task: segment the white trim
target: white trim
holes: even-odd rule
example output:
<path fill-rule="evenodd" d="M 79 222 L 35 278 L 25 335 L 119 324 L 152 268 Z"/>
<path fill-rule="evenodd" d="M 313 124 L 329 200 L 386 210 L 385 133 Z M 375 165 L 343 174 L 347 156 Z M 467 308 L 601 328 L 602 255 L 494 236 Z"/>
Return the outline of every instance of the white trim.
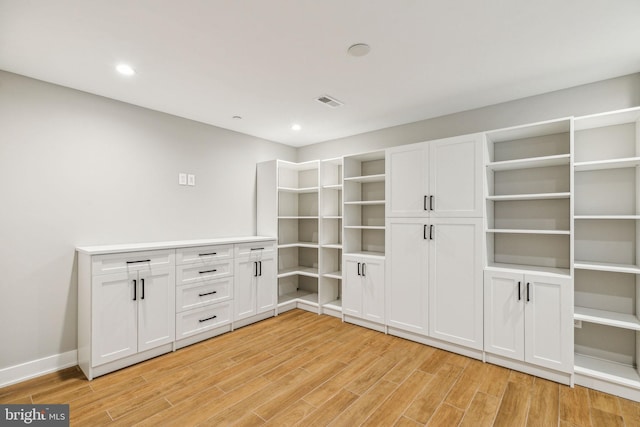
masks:
<path fill-rule="evenodd" d="M 0 369 L 0 387 L 2 387 L 17 383 L 46 374 L 64 369 L 78 364 L 77 349 L 63 353 L 57 354 L 6 368 Z"/>

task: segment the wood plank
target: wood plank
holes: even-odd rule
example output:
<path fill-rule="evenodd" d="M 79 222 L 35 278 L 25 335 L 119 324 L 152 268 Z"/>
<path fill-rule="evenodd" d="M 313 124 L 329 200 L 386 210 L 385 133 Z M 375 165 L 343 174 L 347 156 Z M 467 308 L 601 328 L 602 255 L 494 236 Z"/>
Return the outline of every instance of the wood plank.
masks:
<path fill-rule="evenodd" d="M 478 391 L 501 398 L 503 395 L 506 388 L 510 372 L 508 369 L 491 364 L 487 364 L 486 376 L 483 382 L 478 389 Z"/>
<path fill-rule="evenodd" d="M 553 425 L 557 425 L 559 421 L 559 384 L 539 378 L 535 378 L 531 398 L 531 403 L 527 419 L 527 426 L 538 427 L 543 427 Z"/>
<path fill-rule="evenodd" d="M 396 363 L 392 360 L 384 358 L 378 360 L 368 369 L 346 386 L 345 389 L 359 395 L 365 393 L 370 387 L 381 379 Z"/>
<path fill-rule="evenodd" d="M 436 411 L 432 417 L 427 424 L 427 426 L 457 426 L 464 415 L 464 411 L 446 403 L 442 403 Z"/>
<path fill-rule="evenodd" d="M 290 405 L 288 409 L 273 417 L 266 425 L 271 426 L 284 427 L 298 425 L 300 421 L 316 409 L 315 407 L 304 400 L 301 399 Z"/>
<path fill-rule="evenodd" d="M 349 427 L 359 425 L 368 418 L 370 414 L 396 390 L 399 385 L 385 380 L 382 380 L 375 384 L 365 393 L 361 396 L 350 406 L 335 418 L 330 425 L 338 427 L 338 426 Z"/>
<path fill-rule="evenodd" d="M 621 415 L 616 414 L 593 408 L 591 410 L 591 416 L 594 426 L 619 427 L 624 427 L 625 423 Z"/>
<path fill-rule="evenodd" d="M 571 387 L 560 385 L 560 419 L 574 425 L 583 426 L 591 426 L 589 396 L 588 389 L 579 386 Z"/>
<path fill-rule="evenodd" d="M 404 413 L 404 415 L 421 423 L 425 423 L 430 419 L 441 404 L 451 388 L 455 383 L 462 372 L 462 368 L 448 364 L 444 364 L 440 369 L 417 395 L 414 400 Z"/>
<path fill-rule="evenodd" d="M 136 409 L 129 411 L 119 418 L 114 418 L 114 422 L 110 425 L 128 427 L 153 416 L 158 413 L 172 406 L 165 398 L 160 398 L 149 401 L 143 405 L 136 407 Z"/>
<path fill-rule="evenodd" d="M 394 427 L 416 427 L 424 425 L 415 421 L 410 419 L 405 416 L 401 416 L 398 420 L 394 425 Z"/>
<path fill-rule="evenodd" d="M 305 426 L 325 426 L 352 404 L 359 396 L 356 394 L 343 389 L 302 420 L 301 424 Z"/>
<path fill-rule="evenodd" d="M 591 407 L 602 411 L 617 415 L 621 415 L 621 409 L 617 397 L 595 390 L 589 388 L 589 395 L 590 403 Z"/>
<path fill-rule="evenodd" d="M 477 392 L 464 416 L 460 425 L 462 427 L 488 427 L 492 426 L 498 410 L 500 402 L 500 398 L 481 392 Z"/>
<path fill-rule="evenodd" d="M 498 427 L 510 427 L 525 426 L 527 415 L 529 409 L 530 393 L 531 387 L 525 384 L 514 382 L 508 382 L 504 395 L 495 420 L 494 425 Z"/>
<path fill-rule="evenodd" d="M 640 403 L 629 400 L 622 398 L 618 398 L 621 408 L 622 415 L 626 425 L 636 425 L 640 426 Z"/>

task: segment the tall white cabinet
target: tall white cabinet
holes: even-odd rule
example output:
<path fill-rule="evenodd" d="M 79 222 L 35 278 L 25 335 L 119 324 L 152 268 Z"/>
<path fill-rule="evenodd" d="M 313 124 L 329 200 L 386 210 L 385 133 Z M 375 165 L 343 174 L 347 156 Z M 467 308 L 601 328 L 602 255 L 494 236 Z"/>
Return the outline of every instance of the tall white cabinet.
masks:
<path fill-rule="evenodd" d="M 481 358 L 483 328 L 482 241 L 482 135 L 475 134 L 391 148 L 387 150 L 386 157 L 388 172 L 387 186 L 388 202 L 386 206 L 386 253 L 387 259 L 386 282 L 386 323 L 391 333 Z"/>
<path fill-rule="evenodd" d="M 571 350 L 573 340 L 572 313 L 573 308 L 572 251 L 573 178 L 571 173 L 573 136 L 572 118 L 552 121 L 494 131 L 486 133 L 485 176 L 486 237 L 485 284 L 485 336 L 484 347 L 488 361 L 528 372 L 570 384 L 573 368 L 573 354 Z"/>
<path fill-rule="evenodd" d="M 638 369 L 640 349 L 640 108 L 575 118 L 575 213 L 574 217 L 575 233 L 575 361 L 576 383 L 637 400 L 640 393 L 640 376 Z"/>

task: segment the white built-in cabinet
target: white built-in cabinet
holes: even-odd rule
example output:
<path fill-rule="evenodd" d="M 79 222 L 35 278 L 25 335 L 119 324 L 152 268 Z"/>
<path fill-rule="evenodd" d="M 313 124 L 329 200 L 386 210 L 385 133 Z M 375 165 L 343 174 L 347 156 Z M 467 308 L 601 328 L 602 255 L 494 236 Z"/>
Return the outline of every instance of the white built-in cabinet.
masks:
<path fill-rule="evenodd" d="M 558 371 L 570 373 L 573 369 L 572 343 L 565 338 L 571 335 L 572 323 L 571 311 L 566 309 L 572 300 L 570 278 L 566 278 L 509 272 L 485 271 L 485 314 L 484 318 L 485 332 L 485 351 L 514 360 L 522 361 Z"/>
<path fill-rule="evenodd" d="M 235 246 L 235 289 L 234 320 L 240 320 L 248 318 L 276 309 L 277 305 L 276 269 L 275 256 L 275 244 L 269 242 L 265 243 L 255 242 L 257 243 L 241 244 Z"/>
<path fill-rule="evenodd" d="M 403 331 L 438 340 L 428 342 L 434 345 L 443 342 L 481 351 L 483 346 L 483 303 L 482 253 L 483 249 L 482 206 L 482 134 L 470 135 L 396 147 L 387 150 L 386 161 L 388 168 L 386 186 L 387 199 L 386 220 L 386 296 L 387 306 L 386 323 L 392 333 Z"/>
<path fill-rule="evenodd" d="M 386 217 L 482 217 L 482 149 L 480 133 L 395 147 L 387 150 L 388 200 L 386 207 Z"/>
<path fill-rule="evenodd" d="M 640 358 L 640 116 L 640 108 L 575 118 L 575 161 L 574 165 L 575 193 L 574 223 L 575 229 L 575 259 L 574 263 L 575 285 L 575 383 L 640 401 L 640 376 L 638 369 Z"/>
<path fill-rule="evenodd" d="M 384 322 L 385 299 L 384 298 L 384 258 L 376 256 L 368 256 L 344 255 L 345 275 L 345 282 L 343 308 L 343 315 L 355 317 L 381 324 Z"/>

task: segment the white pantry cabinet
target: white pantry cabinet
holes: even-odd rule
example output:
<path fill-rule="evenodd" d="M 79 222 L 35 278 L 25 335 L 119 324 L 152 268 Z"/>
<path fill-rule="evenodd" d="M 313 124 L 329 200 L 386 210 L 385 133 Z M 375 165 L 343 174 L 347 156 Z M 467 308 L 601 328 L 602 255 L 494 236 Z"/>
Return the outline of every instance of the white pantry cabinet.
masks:
<path fill-rule="evenodd" d="M 472 134 L 391 148 L 386 150 L 387 177 L 387 192 L 386 217 L 482 217 L 482 134 Z"/>
<path fill-rule="evenodd" d="M 236 245 L 235 272 L 235 298 L 234 321 L 240 320 L 260 314 L 270 310 L 275 310 L 277 306 L 277 289 L 275 259 L 275 244 L 271 242 L 240 245 Z"/>
<path fill-rule="evenodd" d="M 482 321 L 483 317 L 482 268 L 482 220 L 473 218 L 434 218 L 429 220 L 417 218 L 388 218 L 387 223 L 387 278 L 386 297 L 388 326 L 471 348 L 481 350 L 483 341 Z"/>
<path fill-rule="evenodd" d="M 346 316 L 352 316 L 358 318 L 375 322 L 379 324 L 384 324 L 384 309 L 385 305 L 384 296 L 384 257 L 376 256 L 362 256 L 344 255 L 343 259 L 345 272 L 343 288 L 343 314 Z"/>
<path fill-rule="evenodd" d="M 485 351 L 494 354 L 512 359 L 523 361 L 562 372 L 573 372 L 573 332 L 572 307 L 573 303 L 571 279 L 567 277 L 556 277 L 501 271 L 485 271 Z"/>

